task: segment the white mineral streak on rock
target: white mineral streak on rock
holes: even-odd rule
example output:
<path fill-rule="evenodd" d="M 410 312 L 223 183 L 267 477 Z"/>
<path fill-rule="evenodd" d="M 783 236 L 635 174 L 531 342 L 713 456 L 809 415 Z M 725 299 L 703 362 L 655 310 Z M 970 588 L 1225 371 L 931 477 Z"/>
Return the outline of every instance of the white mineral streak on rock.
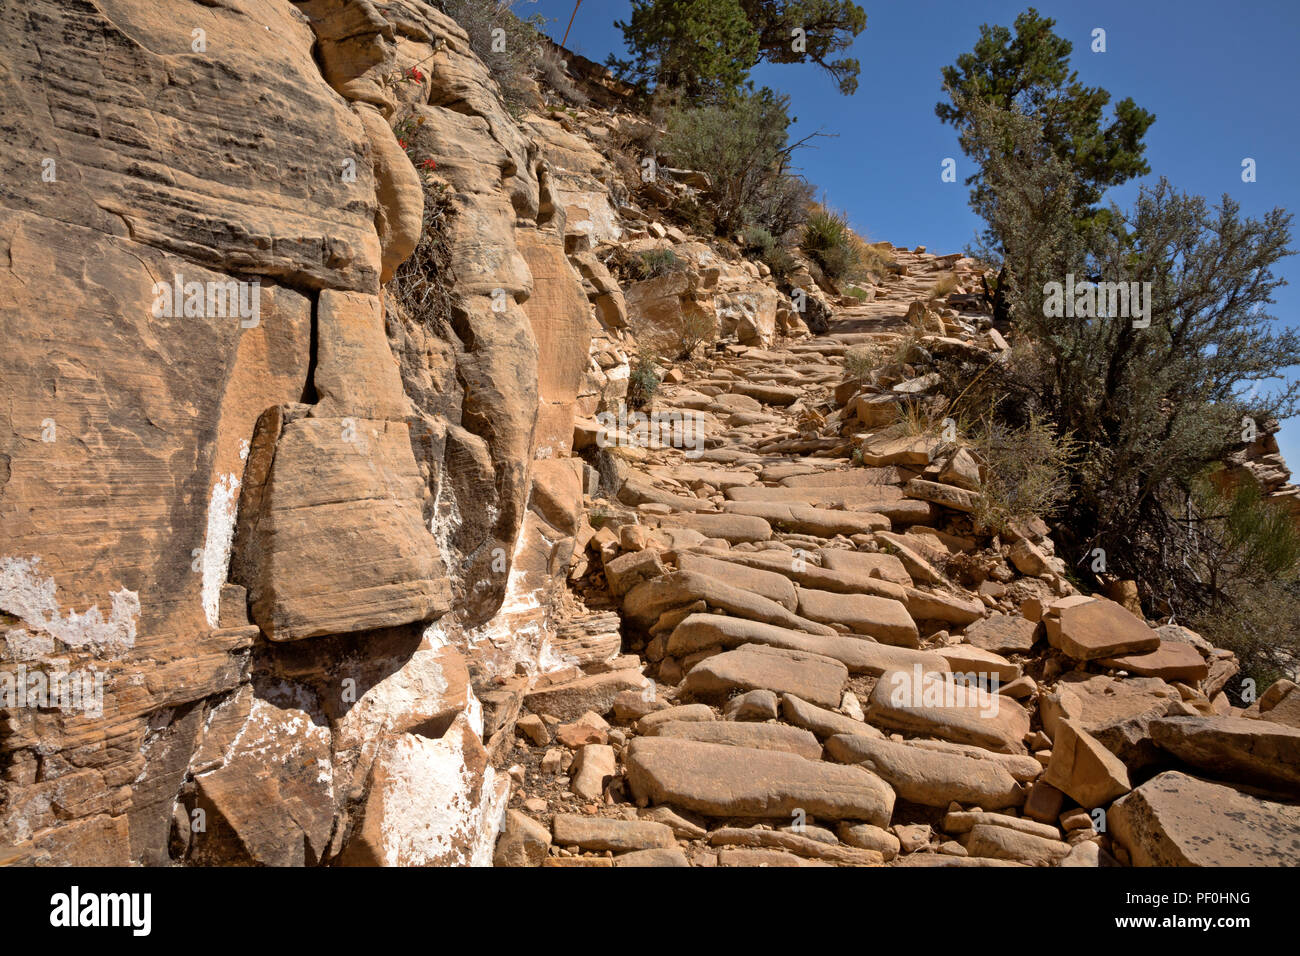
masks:
<path fill-rule="evenodd" d="M 385 866 L 449 865 L 454 866 L 490 866 L 491 854 L 502 820 L 508 787 L 502 788 L 492 767 L 486 767 L 481 778 L 469 767 L 464 750 L 463 730 L 459 719 L 440 741 L 407 734 L 395 740 L 386 760 L 387 778 L 384 791 L 381 853 Z"/>
<path fill-rule="evenodd" d="M 207 528 L 201 562 L 203 608 L 209 627 L 218 627 L 221 589 L 227 580 L 237 513 L 240 482 L 234 473 L 230 473 L 217 481 L 213 488 L 208 509 Z"/>
<path fill-rule="evenodd" d="M 44 657 L 53 652 L 53 640 L 70 649 L 87 650 L 100 656 L 119 657 L 130 651 L 136 640 L 136 624 L 141 605 L 138 593 L 124 588 L 111 593 L 112 608 L 106 620 L 96 604 L 80 613 L 72 609 L 63 615 L 56 597 L 57 586 L 53 578 L 41 576 L 38 569 L 40 558 L 0 557 L 0 609 L 21 619 L 36 635 L 25 629 L 16 629 L 6 634 L 6 643 L 18 659 L 32 659 L 32 655 Z"/>

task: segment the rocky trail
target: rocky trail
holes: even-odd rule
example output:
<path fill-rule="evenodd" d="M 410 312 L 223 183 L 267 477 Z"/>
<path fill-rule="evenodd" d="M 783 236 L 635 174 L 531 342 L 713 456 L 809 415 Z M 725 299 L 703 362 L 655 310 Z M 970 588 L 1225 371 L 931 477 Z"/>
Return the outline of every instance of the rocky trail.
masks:
<path fill-rule="evenodd" d="M 600 445 L 616 463 L 616 494 L 587 494 L 588 543 L 571 574 L 568 633 L 556 646 L 572 663 L 542 676 L 525 695 L 512 751 L 500 756 L 517 784 L 495 859 L 498 865 L 597 866 L 1089 866 L 1131 864 L 1294 862 L 1300 852 L 1300 809 L 1276 801 L 1300 787 L 1300 695 L 1281 685 L 1247 713 L 1230 707 L 1221 689 L 1238 668 L 1233 658 L 1178 626 L 1153 628 L 1119 603 L 1075 593 L 1040 521 L 1013 540 L 990 540 L 969 518 L 981 473 L 970 453 L 931 434 L 898 433 L 892 408 L 924 397 L 936 382 L 921 372 L 886 389 L 846 388 L 845 355 L 861 345 L 893 349 L 913 332 L 915 317 L 938 325 L 922 347 L 979 350 L 991 361 L 1005 344 L 982 313 L 912 307 L 960 257 L 894 249 L 898 269 L 868 302 L 835 308 L 825 335 L 764 348 L 722 344 L 704 360 L 675 366 L 655 399 L 651 419 L 685 422 L 688 450 L 579 421 L 575 447 Z M 967 590 L 947 576 L 954 558 L 977 556 L 983 581 Z M 1254 796 L 1179 772 L 1245 778 L 1258 786 Z M 1224 804 L 1240 809 L 1240 817 L 1219 817 Z"/>

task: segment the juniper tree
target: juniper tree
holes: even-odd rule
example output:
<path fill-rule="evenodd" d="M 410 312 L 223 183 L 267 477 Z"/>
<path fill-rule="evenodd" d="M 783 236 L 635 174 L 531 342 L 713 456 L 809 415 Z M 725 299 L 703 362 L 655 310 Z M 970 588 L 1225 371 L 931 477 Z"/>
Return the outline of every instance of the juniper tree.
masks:
<path fill-rule="evenodd" d="M 986 220 L 991 243 L 982 253 L 1002 266 L 1008 308 L 1029 356 L 1004 376 L 1006 414 L 1039 408 L 1082 449 L 1070 473 L 1072 491 L 1066 511 L 1067 545 L 1078 565 L 1098 547 L 1106 552 L 1109 570 L 1138 578 L 1163 607 L 1193 607 L 1211 596 L 1187 552 L 1186 500 L 1191 487 L 1208 469 L 1242 443 L 1243 419 L 1260 423 L 1296 412 L 1300 383 L 1285 381 L 1287 368 L 1300 364 L 1300 334 L 1281 327 L 1266 310 L 1282 281 L 1272 270 L 1290 250 L 1292 216 L 1277 208 L 1258 218 L 1246 217 L 1228 195 L 1215 207 L 1164 182 L 1142 191 L 1130 212 L 1113 207 L 1084 227 L 1076 220 L 1081 177 L 1073 166 L 1056 155 L 1031 115 L 971 98 L 958 101 L 970 119 L 970 144 L 984 175 L 975 208 Z M 1139 320 L 1089 310 L 1071 317 L 1047 306 L 1047 287 L 1073 276 L 1081 283 L 1149 283 L 1150 312 Z"/>
<path fill-rule="evenodd" d="M 1104 116 L 1112 95 L 1102 88 L 1083 85 L 1068 64 L 1073 44 L 1053 32 L 1054 20 L 1042 16 L 1032 7 L 1015 19 L 1014 34 L 1007 27 L 983 25 L 973 51 L 959 56 L 955 64 L 941 70 L 950 102 L 935 105 L 938 118 L 959 128 L 962 148 L 969 156 L 989 145 L 976 143 L 969 103 L 982 102 L 1003 109 L 1014 107 L 1038 126 L 1044 145 L 1057 160 L 1068 165 L 1075 177 L 1074 214 L 1083 223 L 1094 217 L 1106 189 L 1150 172 L 1142 139 L 1156 117 L 1127 98 L 1115 104 L 1113 117 Z M 976 172 L 966 180 L 972 187 L 972 206 L 986 201 L 985 165 L 978 162 Z"/>
<path fill-rule="evenodd" d="M 756 63 L 815 63 L 830 74 L 845 95 L 855 92 L 861 65 L 854 58 L 832 58 L 847 49 L 866 26 L 866 15 L 860 6 L 847 0 L 633 0 L 629 20 L 616 22 L 633 57 L 624 61 L 611 55 L 607 62 L 615 71 L 646 88 L 675 87 L 694 102 L 738 92 Z"/>

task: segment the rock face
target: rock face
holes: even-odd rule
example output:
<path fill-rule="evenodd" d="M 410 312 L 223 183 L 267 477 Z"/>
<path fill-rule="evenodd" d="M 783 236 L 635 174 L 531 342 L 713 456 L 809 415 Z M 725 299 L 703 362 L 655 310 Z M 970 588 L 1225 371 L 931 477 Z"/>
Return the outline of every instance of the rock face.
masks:
<path fill-rule="evenodd" d="M 37 0 L 0 19 L 0 45 L 9 74 L 0 97 L 15 180 L 0 196 L 0 325 L 7 351 L 0 387 L 0 621 L 5 629 L 4 670 L 53 659 L 106 673 L 99 715 L 20 707 L 8 714 L 0 837 L 24 861 L 59 863 L 451 864 L 489 862 L 507 781 L 488 764 L 482 711 L 467 675 L 536 667 L 549 612 L 574 544 L 582 467 L 566 458 L 596 319 L 565 249 L 564 207 L 578 204 L 577 180 L 557 194 L 546 147 L 509 115 L 460 27 L 424 0 L 238 0 L 213 6 L 150 0 L 87 6 Z M 413 310 L 410 286 L 432 227 L 445 230 L 446 311 L 436 317 Z M 58 802 L 48 795 L 72 787 L 101 797 Z M 368 737 L 354 737 L 363 700 Z M 500 630 L 517 636 L 503 648 L 490 640 Z"/>

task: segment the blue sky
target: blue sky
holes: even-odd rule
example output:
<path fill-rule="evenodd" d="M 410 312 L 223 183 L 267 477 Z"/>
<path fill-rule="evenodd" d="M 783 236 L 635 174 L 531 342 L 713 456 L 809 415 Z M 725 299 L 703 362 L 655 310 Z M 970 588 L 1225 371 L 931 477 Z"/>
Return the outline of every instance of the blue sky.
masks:
<path fill-rule="evenodd" d="M 1157 117 L 1146 138 L 1151 175 L 1111 191 L 1107 198 L 1129 206 L 1140 184 L 1166 176 L 1176 188 L 1217 201 L 1228 192 L 1250 216 L 1280 206 L 1300 215 L 1300 126 L 1298 122 L 1295 39 L 1300 35 L 1300 2 L 1275 0 L 1243 4 L 1197 0 L 1060 2 L 1041 0 L 1036 9 L 1056 21 L 1056 32 L 1075 43 L 1071 62 L 1083 82 L 1110 90 L 1114 101 L 1129 96 Z M 964 178 L 972 172 L 951 127 L 941 124 L 933 111 L 941 96 L 940 69 L 974 46 L 981 23 L 1010 25 L 1030 2 L 932 0 L 880 3 L 860 0 L 868 15 L 867 27 L 850 52 L 862 62 L 860 88 L 852 98 L 842 97 L 829 77 L 812 65 L 759 66 L 752 78 L 791 95 L 796 139 L 816 130 L 836 135 L 799 154 L 801 172 L 869 238 L 946 253 L 970 247 L 981 221 L 968 208 Z M 625 49 L 613 21 L 627 17 L 629 0 L 583 0 L 569 37 L 569 48 L 598 62 Z M 1300 325 L 1300 255 L 1283 260 L 1278 272 L 1292 284 L 1279 290 L 1271 312 L 1287 325 Z M 545 30 L 559 41 L 574 9 L 574 0 L 524 0 L 515 9 L 523 16 L 540 13 L 551 21 Z M 1286 422 L 1279 438 L 1287 461 L 1300 473 L 1300 418 Z M 957 160 L 957 184 L 940 182 L 941 163 L 946 156 Z M 1256 160 L 1256 183 L 1241 182 L 1242 159 Z M 1092 30 L 1106 30 L 1106 53 L 1091 53 Z"/>

